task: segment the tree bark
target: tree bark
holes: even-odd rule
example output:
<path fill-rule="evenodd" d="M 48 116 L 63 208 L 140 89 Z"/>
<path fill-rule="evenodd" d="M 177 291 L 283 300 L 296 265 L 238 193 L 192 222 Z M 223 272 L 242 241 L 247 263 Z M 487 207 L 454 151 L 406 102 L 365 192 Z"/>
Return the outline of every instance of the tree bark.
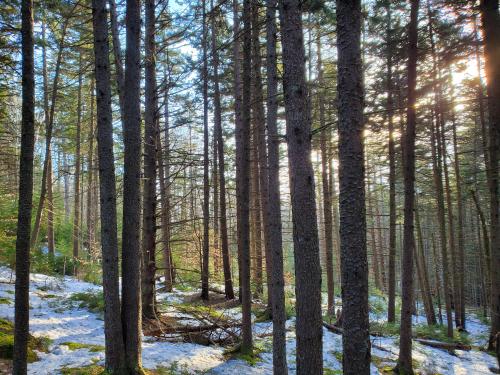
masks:
<path fill-rule="evenodd" d="M 277 375 L 287 375 L 288 371 L 286 357 L 286 331 L 285 327 L 286 319 L 284 286 L 283 263 L 282 234 L 279 170 L 279 140 L 277 126 L 278 101 L 277 97 L 278 89 L 277 57 L 276 53 L 277 37 L 276 14 L 277 0 L 266 0 L 266 61 L 267 83 L 267 123 L 268 137 L 267 141 L 268 159 L 268 205 L 266 214 L 269 227 L 269 234 L 266 246 L 271 257 L 271 277 L 273 333 L 273 373 Z"/>
<path fill-rule="evenodd" d="M 301 2 L 297 0 L 280 0 L 279 7 L 281 25 L 284 74 L 283 81 L 289 164 L 289 173 L 292 213 L 295 269 L 296 284 L 295 289 L 296 297 L 297 375 L 323 374 L 322 346 L 321 277 L 317 220 L 316 211 L 314 173 L 311 161 L 311 112 L 305 75 L 305 55 L 301 14 Z"/>
<path fill-rule="evenodd" d="M 34 59 L 33 10 L 33 0 L 23 0 L 21 4 L 21 14 L 22 24 L 21 28 L 22 48 L 22 109 L 21 150 L 19 172 L 18 214 L 16 240 L 16 261 L 15 270 L 16 274 L 15 287 L 15 312 L 13 362 L 13 375 L 27 375 L 27 355 L 29 332 L 29 283 L 30 261 L 30 238 L 33 188 L 33 167 L 35 132 L 35 84 Z"/>
<path fill-rule="evenodd" d="M 251 99 L 251 0 L 243 0 L 243 52 L 242 77 L 241 116 L 240 121 L 236 120 L 236 183 L 237 205 L 237 224 L 240 273 L 240 280 L 242 308 L 242 352 L 253 352 L 251 317 L 250 259 L 249 234 L 249 205 L 250 201 L 249 192 L 250 175 L 249 171 L 250 159 L 250 147 Z M 240 87 L 235 78 L 235 92 Z M 240 97 L 237 91 L 236 98 Z"/>
<path fill-rule="evenodd" d="M 81 200 L 80 191 L 81 159 L 81 130 L 82 108 L 82 86 L 83 82 L 82 61 L 81 51 L 79 57 L 79 70 L 78 85 L 77 108 L 76 141 L 75 166 L 74 199 L 74 206 L 73 229 L 72 241 L 73 245 L 73 260 L 78 261 L 80 254 L 80 235 L 81 231 L 80 224 L 80 198 Z M 75 261 L 74 267 L 76 276 L 77 273 L 77 266 Z"/>
<path fill-rule="evenodd" d="M 408 77 L 407 110 L 407 123 L 404 135 L 403 160 L 404 172 L 404 227 L 402 273 L 402 299 L 400 333 L 400 350 L 396 369 L 398 373 L 407 374 L 413 374 L 412 361 L 412 311 L 414 294 L 413 285 L 413 271 L 415 247 L 414 228 L 415 184 L 415 148 L 416 126 L 416 113 L 415 106 L 417 97 L 416 92 L 418 48 L 418 18 L 419 0 L 411 0 L 411 8 L 410 23 L 408 29 L 408 64 L 407 73 Z"/>
<path fill-rule="evenodd" d="M 108 28 L 107 19 L 106 0 L 93 0 L 92 4 L 96 92 L 97 128 L 100 200 L 102 259 L 103 275 L 105 344 L 105 366 L 107 371 L 111 373 L 125 372 L 125 351 L 122 321 L 120 311 L 118 247 L 117 228 L 116 191 L 113 145 L 113 137 L 109 51 Z"/>
<path fill-rule="evenodd" d="M 125 349 L 125 363 L 130 373 L 135 373 L 142 367 L 141 350 L 141 274 L 140 261 L 141 257 L 140 244 L 140 208 L 141 144 L 140 89 L 141 66 L 140 55 L 141 13 L 141 0 L 126 0 L 126 33 L 125 86 L 127 90 L 124 94 L 123 122 L 124 134 L 124 167 L 123 190 L 122 262 L 122 274 L 127 276 L 122 279 L 122 318 Z"/>
<path fill-rule="evenodd" d="M 155 0 L 145 0 L 145 99 L 144 122 L 145 129 L 144 134 L 144 153 L 143 160 L 144 166 L 142 220 L 142 254 L 141 275 L 142 313 L 145 318 L 154 319 L 156 315 L 155 286 L 156 264 L 156 203 L 157 199 L 156 192 L 156 148 L 158 125 L 158 102 L 156 76 L 156 57 L 155 30 L 156 23 L 155 8 Z"/>
<path fill-rule="evenodd" d="M 365 175 L 363 141 L 362 133 L 364 126 L 363 114 L 364 97 L 360 39 L 362 17 L 360 1 L 337 0 L 338 97 L 339 109 L 339 171 L 340 193 L 340 232 L 343 317 L 343 374 L 370 374 L 370 350 L 368 308 L 368 271 L 366 241 Z"/>

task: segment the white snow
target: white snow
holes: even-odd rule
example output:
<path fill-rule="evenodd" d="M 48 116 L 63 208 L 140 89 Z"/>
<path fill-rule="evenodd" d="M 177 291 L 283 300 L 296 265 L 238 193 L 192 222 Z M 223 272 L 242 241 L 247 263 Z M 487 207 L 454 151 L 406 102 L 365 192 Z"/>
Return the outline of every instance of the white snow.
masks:
<path fill-rule="evenodd" d="M 104 364 L 104 352 L 86 349 L 70 350 L 63 342 L 74 342 L 86 344 L 104 345 L 104 322 L 100 316 L 85 309 L 63 302 L 74 293 L 90 291 L 100 291 L 101 287 L 69 277 L 59 278 L 38 274 L 30 274 L 30 331 L 33 335 L 49 337 L 53 342 L 49 349 L 49 353 L 39 353 L 40 360 L 29 365 L 29 375 L 58 374 L 62 367 L 79 367 L 95 363 Z M 180 371 L 199 372 L 224 375 L 237 374 L 272 374 L 272 362 L 271 343 L 272 323 L 266 322 L 253 324 L 256 344 L 264 348 L 259 361 L 253 366 L 243 360 L 224 358 L 224 348 L 216 346 L 205 346 L 196 344 L 167 342 L 151 337 L 143 337 L 143 364 L 145 368 L 169 367 L 173 365 Z M 456 350 L 454 356 L 445 351 L 414 343 L 413 357 L 418 363 L 418 372 L 424 374 L 460 375 L 471 374 L 492 374 L 489 369 L 497 366 L 496 359 L 487 353 L 474 349 L 470 351 Z M 336 372 L 341 370 L 340 356 L 342 351 L 342 337 L 324 329 L 323 349 L 324 367 Z M 398 356 L 398 345 L 397 338 L 385 337 L 372 337 L 372 355 L 384 366 L 394 366 Z M 469 336 L 474 345 L 483 346 L 488 335 L 488 327 L 471 315 L 466 323 Z M 287 357 L 290 373 L 294 373 L 296 368 L 294 318 L 287 321 Z M 10 269 L 0 266 L 0 296 L 12 300 L 14 288 Z M 157 297 L 164 306 L 182 302 L 183 298 L 194 293 L 176 290 L 172 293 L 159 293 Z M 0 304 L 0 317 L 12 320 L 14 315 L 14 304 Z M 241 315 L 238 308 L 224 310 L 224 314 L 232 319 L 238 319 Z M 167 315 L 189 317 L 169 306 Z M 371 368 L 372 374 L 380 374 L 373 362 Z M 378 314 L 370 318 L 381 321 L 385 318 Z M 423 317 L 415 317 L 414 321 L 420 323 Z"/>

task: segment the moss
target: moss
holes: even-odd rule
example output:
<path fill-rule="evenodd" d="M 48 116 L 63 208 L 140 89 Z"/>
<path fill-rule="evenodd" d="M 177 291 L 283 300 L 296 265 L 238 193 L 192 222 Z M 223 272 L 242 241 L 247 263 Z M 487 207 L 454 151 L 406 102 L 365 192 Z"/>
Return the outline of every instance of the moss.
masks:
<path fill-rule="evenodd" d="M 258 341 L 254 343 L 254 347 L 249 351 L 243 352 L 241 349 L 241 344 L 235 347 L 227 350 L 224 354 L 228 357 L 232 359 L 239 359 L 244 361 L 253 366 L 260 362 L 261 360 L 260 354 L 265 351 L 269 351 L 272 349 L 272 345 L 269 341 L 261 340 L 263 341 Z"/>
<path fill-rule="evenodd" d="M 65 342 L 60 345 L 63 345 L 68 346 L 69 349 L 73 351 L 76 350 L 83 349 L 87 349 L 91 352 L 100 352 L 105 350 L 105 347 L 100 345 L 71 342 Z"/>
<path fill-rule="evenodd" d="M 323 370 L 323 374 L 326 375 L 340 375 L 344 372 L 341 371 L 343 370 L 337 369 L 336 370 L 325 367 Z"/>
<path fill-rule="evenodd" d="M 102 375 L 106 374 L 106 373 L 103 367 L 95 365 L 89 365 L 91 366 L 86 366 L 74 368 L 62 368 L 61 370 L 61 374 L 66 375 Z"/>
<path fill-rule="evenodd" d="M 5 304 L 10 305 L 12 302 L 12 300 L 8 298 L 2 297 L 0 297 L 0 304 Z"/>
<path fill-rule="evenodd" d="M 39 298 L 46 299 L 50 299 L 57 298 L 57 295 L 51 294 L 43 294 L 39 295 L 41 297 Z"/>
<path fill-rule="evenodd" d="M 342 363 L 343 359 L 343 353 L 340 351 L 332 351 L 333 356 L 334 355 L 338 362 Z"/>
<path fill-rule="evenodd" d="M 82 292 L 73 294 L 68 300 L 71 302 L 76 302 L 80 308 L 85 308 L 93 312 L 100 313 L 104 313 L 104 301 L 103 292 L 87 291 L 89 292 Z"/>
<path fill-rule="evenodd" d="M 14 340 L 14 327 L 13 323 L 9 321 L 4 319 L 0 319 L 0 358 L 5 359 L 12 359 L 13 354 Z M 34 362 L 38 360 L 38 357 L 35 351 L 48 352 L 48 348 L 52 340 L 44 337 L 35 337 L 29 334 L 28 345 L 28 362 Z"/>
<path fill-rule="evenodd" d="M 419 338 L 426 339 L 435 340 L 444 342 L 455 343 L 460 343 L 466 345 L 472 344 L 467 334 L 467 333 L 454 330 L 452 339 L 447 336 L 447 327 L 444 325 L 418 325 L 414 327 L 414 335 Z"/>

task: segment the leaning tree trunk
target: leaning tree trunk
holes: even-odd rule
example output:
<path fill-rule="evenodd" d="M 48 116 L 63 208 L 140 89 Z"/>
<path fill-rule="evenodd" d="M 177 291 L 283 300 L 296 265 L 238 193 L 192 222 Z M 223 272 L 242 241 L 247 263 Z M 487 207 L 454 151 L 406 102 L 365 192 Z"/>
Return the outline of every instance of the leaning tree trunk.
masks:
<path fill-rule="evenodd" d="M 33 167 L 35 132 L 35 84 L 34 61 L 33 12 L 33 0 L 23 0 L 21 6 L 22 26 L 21 30 L 22 44 L 22 120 L 21 149 L 19 173 L 19 186 L 18 215 L 16 239 L 16 263 L 15 270 L 16 274 L 15 287 L 15 314 L 13 360 L 13 375 L 27 375 L 27 355 L 29 332 L 29 283 L 30 261 L 30 238 L 33 188 Z"/>
<path fill-rule="evenodd" d="M 127 276 L 122 279 L 122 318 L 125 349 L 125 363 L 128 369 L 132 373 L 141 367 L 141 321 L 140 238 L 140 213 L 141 141 L 140 92 L 141 63 L 140 56 L 141 12 L 141 0 L 126 0 L 126 37 L 125 86 L 123 115 L 124 141 L 123 211 L 122 244 L 122 273 Z"/>
<path fill-rule="evenodd" d="M 363 139 L 362 134 L 364 126 L 363 116 L 364 100 L 362 67 L 360 45 L 361 19 L 361 1 L 337 0 L 337 37 L 338 63 L 339 143 L 340 220 L 340 231 L 343 320 L 343 374 L 370 374 L 370 350 L 368 308 L 368 271 L 366 241 L 365 177 Z"/>
<path fill-rule="evenodd" d="M 112 113 L 108 31 L 107 19 L 106 0 L 93 0 L 92 2 L 96 92 L 97 128 L 100 200 L 102 257 L 104 302 L 105 368 L 110 373 L 120 373 L 125 371 L 125 349 L 123 335 L 122 318 L 120 312 L 119 275 L 117 225 L 116 190 L 113 145 L 113 136 Z"/>
<path fill-rule="evenodd" d="M 301 3 L 297 0 L 281 0 L 279 4 L 282 38 L 284 74 L 283 82 L 286 118 L 286 129 L 288 149 L 294 248 L 296 286 L 295 287 L 296 297 L 297 375 L 314 374 L 323 374 L 322 349 L 321 275 L 315 195 L 314 173 L 311 161 L 311 112 L 305 75 L 305 57 L 301 13 Z"/>

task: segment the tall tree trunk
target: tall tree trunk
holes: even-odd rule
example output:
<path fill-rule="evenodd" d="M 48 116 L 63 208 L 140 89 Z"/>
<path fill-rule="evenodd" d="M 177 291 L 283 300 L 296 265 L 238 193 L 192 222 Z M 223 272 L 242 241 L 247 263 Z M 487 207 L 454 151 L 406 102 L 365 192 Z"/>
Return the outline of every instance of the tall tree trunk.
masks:
<path fill-rule="evenodd" d="M 106 370 L 111 373 L 125 372 L 125 351 L 122 321 L 120 310 L 119 277 L 116 195 L 115 173 L 113 147 L 113 137 L 109 51 L 106 0 L 93 0 L 92 2 L 96 92 L 97 128 L 100 200 L 102 257 L 104 302 L 105 364 Z"/>
<path fill-rule="evenodd" d="M 413 282 L 413 273 L 415 245 L 414 228 L 415 184 L 415 148 L 416 126 L 416 113 L 415 106 L 417 98 L 416 94 L 418 42 L 418 18 L 419 0 L 411 0 L 411 8 L 410 23 L 408 29 L 408 78 L 407 123 L 404 135 L 403 157 L 404 175 L 404 227 L 402 273 L 402 300 L 400 334 L 400 349 L 397 367 L 397 372 L 404 374 L 413 374 L 412 361 L 412 311 L 414 295 Z"/>
<path fill-rule="evenodd" d="M 123 216 L 122 239 L 122 274 L 127 276 L 123 278 L 122 287 L 122 318 L 125 349 L 125 362 L 129 371 L 133 373 L 142 366 L 141 355 L 141 294 L 140 261 L 141 257 L 140 244 L 140 211 L 141 143 L 140 92 L 141 62 L 140 60 L 141 6 L 141 0 L 126 0 L 126 37 L 125 86 L 127 90 L 124 94 L 123 122 L 124 132 L 124 166 L 123 189 Z"/>
<path fill-rule="evenodd" d="M 241 68 L 240 53 L 240 17 L 238 7 L 239 0 L 233 0 L 233 18 L 234 22 L 233 29 L 233 64 L 234 62 L 233 76 L 234 115 L 235 129 L 242 129 L 243 127 L 242 123 L 243 119 L 242 106 Z M 241 261 L 243 258 L 241 251 L 243 249 L 239 241 L 239 235 L 238 236 L 238 269 L 239 291 L 239 300 L 242 301 L 242 266 Z M 237 200 L 237 211 L 238 223 L 239 221 L 239 209 L 238 198 Z M 237 163 L 236 170 L 240 164 Z M 241 147 L 237 149 L 243 151 Z M 239 229 L 237 229 L 238 233 L 239 233 Z"/>
<path fill-rule="evenodd" d="M 282 38 L 284 73 L 283 83 L 286 115 L 286 129 L 288 148 L 291 200 L 292 210 L 295 269 L 296 284 L 295 289 L 296 297 L 297 375 L 323 374 L 322 347 L 321 276 L 315 196 L 314 172 L 311 161 L 311 112 L 305 75 L 305 55 L 301 15 L 301 2 L 297 0 L 281 0 L 279 4 Z"/>
<path fill-rule="evenodd" d="M 206 0 L 202 0 L 203 25 L 202 46 L 203 52 L 202 56 L 203 60 L 202 70 L 203 90 L 203 132 L 204 136 L 203 169 L 203 231 L 202 254 L 201 290 L 201 297 L 204 301 L 209 299 L 209 223 L 210 218 L 209 205 L 210 196 L 209 175 L 209 142 L 208 119 L 208 56 L 207 52 L 208 46 L 208 32 L 206 12 Z"/>
<path fill-rule="evenodd" d="M 81 200 L 80 192 L 81 158 L 81 130 L 82 108 L 82 92 L 83 76 L 82 57 L 80 51 L 79 58 L 79 70 L 78 85 L 77 108 L 76 142 L 75 165 L 74 197 L 74 206 L 73 229 L 72 239 L 73 249 L 73 261 L 78 261 L 80 254 L 80 213 L 81 215 L 80 206 L 80 198 Z M 75 262 L 74 268 L 75 270 L 75 276 L 77 273 L 77 267 Z"/>
<path fill-rule="evenodd" d="M 337 0 L 337 34 L 338 68 L 339 138 L 340 225 L 340 233 L 343 315 L 343 374 L 370 374 L 370 350 L 368 308 L 368 272 L 366 240 L 365 175 L 363 141 L 362 133 L 364 126 L 363 116 L 364 100 L 360 38 L 362 17 L 361 12 L 361 1 Z"/>
<path fill-rule="evenodd" d="M 27 355 L 29 332 L 29 283 L 30 261 L 30 238 L 33 188 L 33 167 L 35 132 L 35 84 L 34 61 L 33 12 L 33 0 L 23 0 L 21 4 L 21 11 L 22 25 L 21 29 L 22 47 L 22 109 L 21 150 L 19 172 L 18 212 L 16 238 L 16 261 L 15 270 L 16 274 L 15 287 L 15 314 L 13 360 L 13 375 L 27 375 Z"/>
<path fill-rule="evenodd" d="M 250 144 L 251 104 L 251 0 L 243 0 L 243 52 L 242 77 L 241 116 L 240 121 L 236 120 L 236 183 L 237 205 L 237 219 L 238 245 L 240 261 L 240 280 L 242 308 L 242 352 L 252 352 L 253 344 L 252 336 L 251 315 L 250 259 L 249 236 L 249 206 L 250 202 L 249 191 L 250 175 L 249 171 L 250 161 Z M 239 83 L 235 78 L 235 91 L 239 89 Z M 236 92 L 237 101 L 239 101 L 239 92 Z"/>
<path fill-rule="evenodd" d="M 144 138 L 144 162 L 142 232 L 142 252 L 141 277 L 142 311 L 144 317 L 151 319 L 156 318 L 155 286 L 156 264 L 156 179 L 156 147 L 158 124 L 158 102 L 156 76 L 156 58 L 155 31 L 155 0 L 145 0 L 145 100 L 144 123 L 145 127 Z"/>
<path fill-rule="evenodd" d="M 322 182 L 323 206 L 325 241 L 325 257 L 327 280 L 327 314 L 332 317 L 335 313 L 334 288 L 333 259 L 333 230 L 332 221 L 333 217 L 332 210 L 332 203 L 329 178 L 329 172 L 331 172 L 329 165 L 329 160 L 331 156 L 328 154 L 329 148 L 327 144 L 330 136 L 330 129 L 326 127 L 324 95 L 324 80 L 321 53 L 321 40 L 318 35 L 316 44 L 317 54 L 318 88 L 319 116 L 321 133 L 320 138 L 321 162 L 321 174 Z"/>
<path fill-rule="evenodd" d="M 268 206 L 265 214 L 268 218 L 269 234 L 266 245 L 271 258 L 272 265 L 271 270 L 272 276 L 271 280 L 273 332 L 273 373 L 277 375 L 287 375 L 286 346 L 286 332 L 285 325 L 286 319 L 284 285 L 283 264 L 282 231 L 280 197 L 279 164 L 279 140 L 277 126 L 278 101 L 277 97 L 278 89 L 277 56 L 276 52 L 277 42 L 276 9 L 278 0 L 266 0 L 266 62 L 267 84 L 267 123 L 268 137 L 267 141 L 268 159 Z"/>
<path fill-rule="evenodd" d="M 498 46 L 500 42 L 500 17 L 498 0 L 482 0 L 480 4 L 484 39 L 485 68 L 487 80 L 489 123 L 489 163 L 490 177 L 489 181 L 490 203 L 490 227 L 491 295 L 491 321 L 490 346 L 493 346 L 493 339 L 496 339 L 497 356 L 500 364 L 500 247 L 499 191 L 498 163 L 500 146 L 500 50 Z"/>
<path fill-rule="evenodd" d="M 224 277 L 225 293 L 226 299 L 234 299 L 234 293 L 231 274 L 229 251 L 229 247 L 227 221 L 225 169 L 224 150 L 224 141 L 222 129 L 222 115 L 219 82 L 219 72 L 218 74 L 219 59 L 216 42 L 217 32 L 215 20 L 215 13 L 211 19 L 212 39 L 212 57 L 214 88 L 214 118 L 215 136 L 217 149 L 218 165 L 219 191 L 220 217 L 220 234 Z"/>

